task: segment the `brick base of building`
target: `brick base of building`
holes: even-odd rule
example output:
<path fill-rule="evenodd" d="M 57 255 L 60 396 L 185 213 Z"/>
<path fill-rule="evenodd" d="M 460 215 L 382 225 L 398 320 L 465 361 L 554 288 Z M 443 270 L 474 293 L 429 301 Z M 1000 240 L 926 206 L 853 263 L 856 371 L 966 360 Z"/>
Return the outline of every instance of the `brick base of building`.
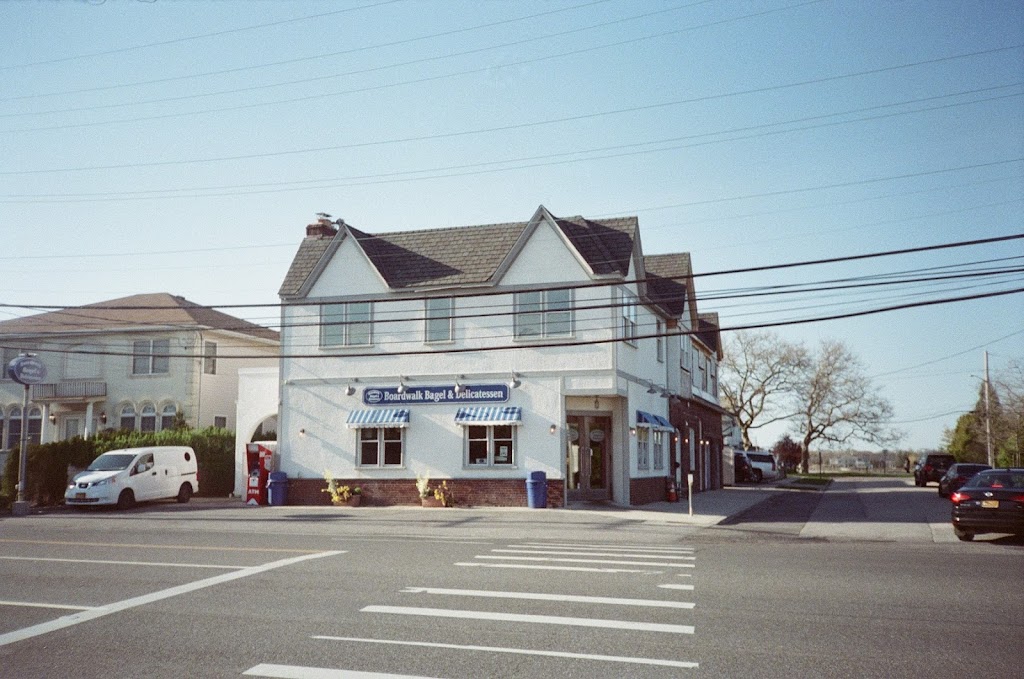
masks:
<path fill-rule="evenodd" d="M 453 494 L 456 506 L 528 507 L 525 479 L 447 479 L 448 488 Z M 338 479 L 338 485 L 360 486 L 362 493 L 361 506 L 421 505 L 420 499 L 414 479 L 369 480 L 365 479 Z M 324 491 L 327 483 L 321 479 L 288 479 L 287 504 L 303 506 L 331 505 L 330 495 Z M 547 507 L 564 507 L 564 486 L 560 479 L 547 484 Z"/>
<path fill-rule="evenodd" d="M 643 505 L 648 503 L 665 501 L 667 497 L 666 477 L 650 477 L 646 478 L 635 478 L 630 480 L 630 505 Z"/>

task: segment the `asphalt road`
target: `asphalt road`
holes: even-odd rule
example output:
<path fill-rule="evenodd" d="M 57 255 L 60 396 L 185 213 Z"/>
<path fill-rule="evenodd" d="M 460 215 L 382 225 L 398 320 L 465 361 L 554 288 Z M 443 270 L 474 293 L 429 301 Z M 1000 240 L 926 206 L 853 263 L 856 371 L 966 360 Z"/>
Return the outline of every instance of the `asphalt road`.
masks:
<path fill-rule="evenodd" d="M 943 530 L 949 504 L 929 489 L 887 479 L 881 482 L 843 482 L 827 492 L 780 491 L 759 505 L 713 529 L 636 520 L 596 512 L 549 510 L 246 508 L 226 503 L 156 504 L 125 512 L 57 512 L 0 521 L 0 677 L 449 677 L 780 677 L 887 677 L 952 676 L 966 662 L 977 676 L 1019 676 L 1021 660 L 1024 541 L 999 536 L 961 544 Z"/>

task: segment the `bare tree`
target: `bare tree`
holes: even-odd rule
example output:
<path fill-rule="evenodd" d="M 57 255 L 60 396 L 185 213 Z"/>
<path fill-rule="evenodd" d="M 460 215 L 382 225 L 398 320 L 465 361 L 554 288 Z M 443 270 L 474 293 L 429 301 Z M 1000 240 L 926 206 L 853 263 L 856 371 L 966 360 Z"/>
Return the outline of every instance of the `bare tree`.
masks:
<path fill-rule="evenodd" d="M 739 331 L 732 336 L 726 346 L 720 374 L 720 385 L 724 398 L 724 405 L 737 420 L 741 432 L 744 449 L 754 448 L 750 432 L 766 425 L 791 418 L 795 411 L 790 408 L 790 396 L 795 388 L 797 379 L 805 372 L 809 364 L 807 352 L 802 345 L 788 342 L 772 332 Z"/>
<path fill-rule="evenodd" d="M 801 439 L 801 471 L 807 474 L 809 467 L 810 447 L 814 444 L 841 444 L 854 440 L 880 444 L 898 441 L 899 434 L 889 429 L 888 423 L 894 413 L 891 403 L 880 395 L 865 373 L 861 362 L 843 342 L 823 339 L 816 353 L 807 364 L 803 376 L 797 383 L 794 396 L 797 411 L 796 430 Z"/>

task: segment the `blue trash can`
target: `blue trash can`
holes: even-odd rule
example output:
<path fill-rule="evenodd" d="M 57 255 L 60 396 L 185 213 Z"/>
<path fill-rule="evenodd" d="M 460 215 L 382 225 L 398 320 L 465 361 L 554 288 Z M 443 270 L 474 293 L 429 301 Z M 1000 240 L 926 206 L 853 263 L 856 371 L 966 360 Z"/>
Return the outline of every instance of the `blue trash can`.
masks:
<path fill-rule="evenodd" d="M 546 508 L 547 504 L 547 485 L 545 472 L 541 471 L 534 471 L 529 474 L 526 484 L 528 508 Z"/>
<path fill-rule="evenodd" d="M 287 475 L 285 472 L 278 471 L 269 473 L 268 487 L 269 501 L 270 506 L 285 506 L 287 499 Z"/>

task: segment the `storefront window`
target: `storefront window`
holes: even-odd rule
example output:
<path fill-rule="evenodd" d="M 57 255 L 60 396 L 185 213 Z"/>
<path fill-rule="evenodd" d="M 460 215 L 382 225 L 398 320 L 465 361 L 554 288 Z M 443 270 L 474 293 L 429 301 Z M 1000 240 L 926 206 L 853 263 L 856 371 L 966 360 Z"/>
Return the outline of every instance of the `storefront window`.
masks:
<path fill-rule="evenodd" d="M 637 448 L 637 466 L 639 470 L 645 470 L 649 469 L 650 463 L 650 450 L 649 443 L 651 430 L 647 427 L 639 426 L 636 428 Z"/>
<path fill-rule="evenodd" d="M 663 470 L 665 466 L 664 461 L 664 452 L 665 432 L 660 430 L 655 430 L 653 433 L 653 468 L 656 470 Z"/>
<path fill-rule="evenodd" d="M 514 427 L 509 425 L 502 425 L 484 426 L 466 426 L 468 458 L 468 464 L 472 466 L 510 466 L 514 464 Z"/>
<path fill-rule="evenodd" d="M 385 427 L 375 428 L 368 427 L 359 429 L 359 466 L 398 466 L 403 465 L 404 429 L 397 427 Z"/>

